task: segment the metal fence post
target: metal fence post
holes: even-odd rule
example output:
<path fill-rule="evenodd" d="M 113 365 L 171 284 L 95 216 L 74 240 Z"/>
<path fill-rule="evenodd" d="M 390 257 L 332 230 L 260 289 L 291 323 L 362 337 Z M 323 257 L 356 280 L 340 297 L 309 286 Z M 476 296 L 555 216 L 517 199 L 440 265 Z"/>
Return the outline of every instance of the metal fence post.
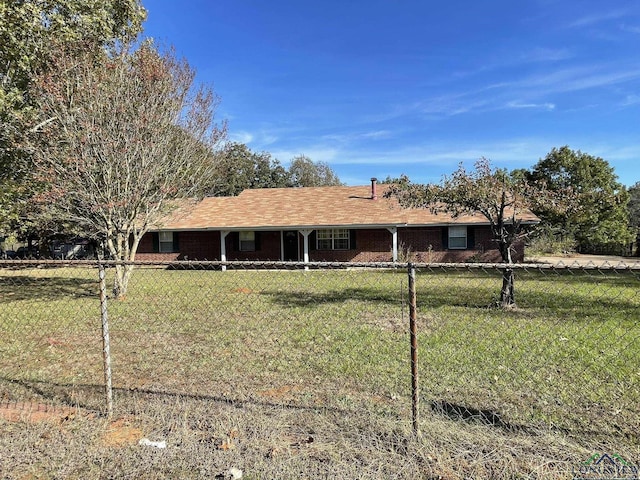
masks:
<path fill-rule="evenodd" d="M 409 304 L 409 319 L 410 333 L 411 355 L 412 402 L 412 425 L 414 435 L 420 436 L 419 423 L 419 393 L 418 370 L 418 363 L 417 352 L 418 348 L 417 337 L 417 298 L 415 282 L 416 272 L 414 265 L 409 262 L 408 267 Z"/>
<path fill-rule="evenodd" d="M 105 393 L 107 416 L 111 417 L 113 413 L 113 397 L 112 380 L 111 367 L 110 344 L 108 316 L 105 271 L 104 265 L 100 262 L 98 265 L 99 270 L 100 290 L 101 321 L 102 327 L 103 353 L 103 365 L 105 384 Z"/>

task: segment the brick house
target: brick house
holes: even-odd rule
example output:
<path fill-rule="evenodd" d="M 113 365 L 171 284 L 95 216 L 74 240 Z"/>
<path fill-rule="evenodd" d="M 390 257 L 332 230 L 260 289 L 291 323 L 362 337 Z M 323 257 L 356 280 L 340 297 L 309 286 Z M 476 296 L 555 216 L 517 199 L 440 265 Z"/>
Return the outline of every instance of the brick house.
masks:
<path fill-rule="evenodd" d="M 245 190 L 237 197 L 208 197 L 199 202 L 182 206 L 158 227 L 145 235 L 140 243 L 137 260 L 223 260 L 370 262 L 407 261 L 428 262 L 462 262 L 472 260 L 484 262 L 500 262 L 501 258 L 486 219 L 478 214 L 454 218 L 447 215 L 434 215 L 428 209 L 402 209 L 395 198 L 384 198 L 385 185 L 377 185 L 373 178 L 370 186 L 282 188 Z M 524 244 L 515 245 L 514 261 L 522 261 L 524 257 Z M 537 217 L 530 213 L 523 213 L 522 223 L 539 223 Z"/>

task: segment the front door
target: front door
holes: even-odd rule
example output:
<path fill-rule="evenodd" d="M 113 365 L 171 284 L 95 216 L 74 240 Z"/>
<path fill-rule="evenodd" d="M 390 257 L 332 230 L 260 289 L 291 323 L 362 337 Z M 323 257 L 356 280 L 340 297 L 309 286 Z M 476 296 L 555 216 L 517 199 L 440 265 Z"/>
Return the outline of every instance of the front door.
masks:
<path fill-rule="evenodd" d="M 298 231 L 283 231 L 283 245 L 284 261 L 299 261 Z"/>

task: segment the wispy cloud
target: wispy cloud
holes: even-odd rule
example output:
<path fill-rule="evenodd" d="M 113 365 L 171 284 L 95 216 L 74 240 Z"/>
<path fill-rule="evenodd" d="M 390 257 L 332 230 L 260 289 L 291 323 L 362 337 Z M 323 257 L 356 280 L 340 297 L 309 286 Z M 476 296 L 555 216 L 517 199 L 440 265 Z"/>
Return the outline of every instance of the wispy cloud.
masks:
<path fill-rule="evenodd" d="M 278 149 L 270 152 L 274 158 L 279 159 L 286 167 L 293 158 L 302 155 L 306 156 L 315 162 L 323 162 L 331 164 L 335 164 L 339 163 L 340 156 L 345 152 L 338 149 L 327 146 L 319 145 L 312 145 L 300 143 L 298 147 L 295 146 L 283 149 Z"/>
<path fill-rule="evenodd" d="M 611 161 L 615 160 L 620 168 L 616 170 L 624 183 L 630 184 L 639 179 L 631 176 L 640 151 L 640 143 L 620 145 L 615 142 L 608 144 L 597 144 L 584 139 L 550 138 L 526 138 L 513 140 L 499 140 L 477 144 L 467 143 L 461 145 L 459 141 L 444 142 L 436 145 L 430 144 L 408 147 L 402 150 L 348 153 L 343 151 L 334 160 L 329 162 L 343 180 L 351 184 L 364 184 L 370 175 L 376 175 L 382 178 L 388 176 L 395 177 L 406 173 L 412 181 L 420 183 L 439 182 L 443 176 L 452 173 L 460 162 L 469 170 L 480 157 L 489 158 L 493 166 L 510 170 L 521 168 L 530 168 L 555 147 L 567 144 L 573 149 L 585 151 Z M 362 174 L 365 165 L 369 170 Z"/>
<path fill-rule="evenodd" d="M 244 131 L 236 131 L 231 133 L 230 132 L 229 137 L 230 141 L 235 142 L 246 144 L 250 144 L 254 137 L 251 133 Z"/>
<path fill-rule="evenodd" d="M 522 53 L 519 58 L 520 62 L 527 63 L 555 62 L 569 59 L 574 56 L 572 52 L 566 48 L 556 49 L 538 47 Z"/>
<path fill-rule="evenodd" d="M 640 26 L 636 25 L 631 25 L 623 24 L 619 26 L 622 31 L 629 32 L 635 34 L 640 34 Z"/>
<path fill-rule="evenodd" d="M 354 151 L 348 148 L 331 152 L 332 158 L 328 160 L 334 165 L 387 165 L 395 167 L 405 165 L 422 165 L 439 166 L 456 165 L 460 162 L 472 163 L 482 157 L 486 157 L 495 162 L 510 162 L 518 164 L 526 161 L 528 166 L 532 162 L 531 152 L 535 149 L 540 149 L 539 141 L 525 140 L 487 142 L 483 143 L 462 142 L 458 140 L 449 142 L 431 142 L 399 148 L 381 149 L 368 150 L 359 148 Z M 309 150 L 321 151 L 321 148 L 317 146 Z M 547 148 L 546 140 L 543 148 Z M 550 144 L 547 151 L 554 145 Z M 533 157 L 534 162 L 538 157 Z"/>
<path fill-rule="evenodd" d="M 374 130 L 376 131 L 362 132 L 357 131 L 349 133 L 324 135 L 322 138 L 325 140 L 340 143 L 346 143 L 361 140 L 377 140 L 388 139 L 392 137 L 392 132 L 389 130 Z"/>
<path fill-rule="evenodd" d="M 435 96 L 400 107 L 396 106 L 389 114 L 388 119 L 415 114 L 431 116 L 453 116 L 468 113 L 476 113 L 506 109 L 539 109 L 551 111 L 557 108 L 556 103 L 547 101 L 547 97 L 572 92 L 613 87 L 640 79 L 640 68 L 634 65 L 627 68 L 623 66 L 611 64 L 588 66 L 578 65 L 511 79 L 507 81 L 469 90 Z M 511 100 L 515 97 L 520 99 L 516 101 Z"/>
<path fill-rule="evenodd" d="M 391 137 L 391 132 L 388 130 L 380 130 L 378 131 L 374 131 L 361 134 L 361 138 L 370 139 L 387 139 Z"/>
<path fill-rule="evenodd" d="M 251 132 L 244 130 L 234 131 L 229 134 L 229 139 L 233 142 L 243 143 L 249 146 L 257 145 L 260 149 L 279 141 L 279 137 L 269 130 L 260 130 L 255 132 Z"/>
<path fill-rule="evenodd" d="M 594 66 L 580 66 L 565 68 L 552 72 L 526 77 L 513 84 L 514 86 L 522 88 L 539 88 L 538 93 L 555 93 L 610 86 L 640 78 L 640 67 L 634 66 L 628 69 L 621 68 L 615 65 L 599 65 Z"/>
<path fill-rule="evenodd" d="M 517 101 L 513 101 L 507 103 L 506 107 L 516 109 L 541 109 L 550 111 L 555 109 L 555 104 L 551 103 L 544 103 L 540 104 L 532 103 L 522 103 Z"/>
<path fill-rule="evenodd" d="M 600 13 L 583 16 L 571 22 L 567 26 L 570 28 L 583 27 L 601 23 L 606 21 L 618 19 L 624 17 L 629 14 L 627 10 L 615 10 L 613 11 Z"/>
<path fill-rule="evenodd" d="M 625 106 L 640 105 L 640 95 L 634 94 L 630 95 L 628 95 L 622 103 L 622 106 L 627 107 Z"/>

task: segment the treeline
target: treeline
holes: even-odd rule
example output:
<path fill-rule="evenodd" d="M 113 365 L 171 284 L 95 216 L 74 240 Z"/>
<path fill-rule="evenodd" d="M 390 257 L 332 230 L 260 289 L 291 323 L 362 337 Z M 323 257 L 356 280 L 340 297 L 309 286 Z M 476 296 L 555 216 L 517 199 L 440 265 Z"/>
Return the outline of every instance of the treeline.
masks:
<path fill-rule="evenodd" d="M 297 156 L 292 159 L 288 168 L 283 167 L 278 159 L 274 159 L 270 153 L 266 152 L 254 153 L 245 145 L 241 143 L 229 143 L 220 153 L 215 166 L 216 173 L 214 181 L 207 190 L 207 194 L 213 196 L 234 196 L 246 189 L 265 188 L 336 186 L 343 184 L 327 163 L 323 162 L 316 162 L 304 155 Z"/>
<path fill-rule="evenodd" d="M 482 173 L 484 178 L 500 177 L 505 185 L 503 190 L 497 189 L 497 193 L 508 192 L 513 195 L 530 195 L 526 206 L 542 220 L 529 237 L 532 249 L 541 253 L 582 253 L 628 255 L 633 252 L 640 257 L 640 181 L 628 188 L 619 182 L 613 167 L 602 158 L 563 146 L 553 149 L 530 169 L 506 170 Z M 407 177 L 388 177 L 382 182 L 401 186 L 410 181 Z M 465 198 L 457 198 L 455 204 L 465 204 Z M 445 177 L 444 184 L 456 177 L 457 173 L 450 177 Z M 427 190 L 431 187 L 442 189 L 437 185 L 424 185 Z M 468 192 L 463 196 L 478 192 Z"/>
<path fill-rule="evenodd" d="M 564 146 L 560 148 L 555 148 L 529 170 L 515 170 L 511 175 L 522 176 L 528 181 L 544 185 L 549 191 L 559 193 L 566 192 L 572 195 L 572 201 L 567 207 L 559 208 L 552 203 L 533 210 L 542 220 L 537 236 L 536 246 L 542 250 L 561 251 L 583 253 L 629 255 L 640 233 L 640 182 L 628 189 L 619 182 L 613 167 L 604 159 Z"/>

